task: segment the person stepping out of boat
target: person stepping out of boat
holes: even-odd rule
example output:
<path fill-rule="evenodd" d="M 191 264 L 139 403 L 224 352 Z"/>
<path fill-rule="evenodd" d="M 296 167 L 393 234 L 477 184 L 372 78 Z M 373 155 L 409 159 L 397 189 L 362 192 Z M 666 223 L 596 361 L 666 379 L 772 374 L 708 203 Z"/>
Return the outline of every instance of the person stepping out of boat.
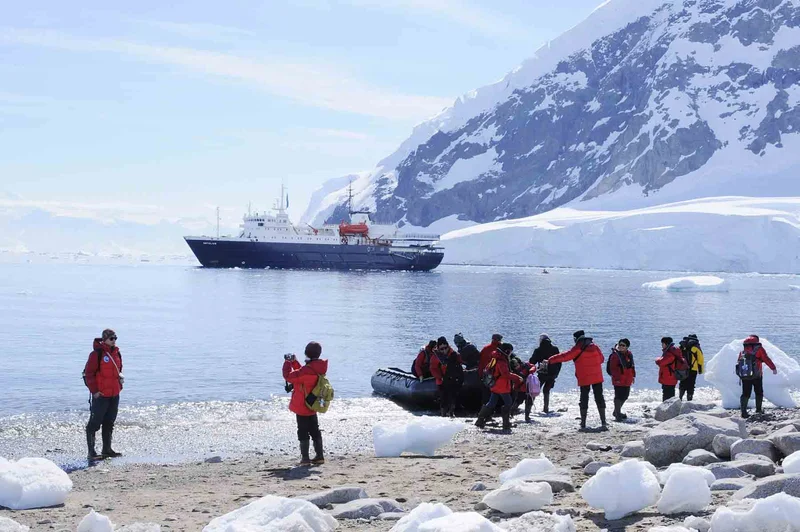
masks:
<path fill-rule="evenodd" d="M 514 347 L 510 344 L 501 344 L 493 353 L 491 358 L 483 370 L 483 382 L 490 389 L 491 393 L 489 400 L 481 409 L 475 424 L 478 428 L 483 428 L 487 420 L 499 401 L 503 400 L 503 406 L 501 411 L 503 432 L 511 432 L 510 416 L 512 407 L 512 398 L 511 393 L 514 381 L 521 378 L 510 371 L 509 362 L 509 357 Z"/>
<path fill-rule="evenodd" d="M 636 372 L 632 353 L 629 348 L 631 343 L 627 338 L 623 338 L 613 347 L 606 365 L 606 371 L 611 376 L 615 394 L 614 397 L 614 407 L 613 416 L 615 420 L 619 422 L 624 421 L 628 417 L 622 412 L 622 408 L 629 396 L 631 387 L 635 381 Z"/>
<path fill-rule="evenodd" d="M 465 339 L 462 333 L 457 333 L 454 337 L 454 343 L 465 367 L 465 369 L 470 369 L 478 367 L 480 358 L 480 352 L 474 344 Z"/>
<path fill-rule="evenodd" d="M 550 364 L 548 361 L 549 358 L 559 353 L 558 347 L 552 344 L 550 337 L 546 334 L 539 335 L 539 346 L 534 350 L 529 362 L 538 367 L 537 374 L 542 387 L 543 405 L 542 414 L 550 414 L 549 406 L 550 394 L 555 385 L 556 380 L 561 370 L 561 363 L 556 363 Z"/>
<path fill-rule="evenodd" d="M 430 340 L 427 345 L 421 348 L 412 365 L 411 373 L 421 382 L 426 378 L 431 378 L 430 364 L 437 346 L 437 342 L 434 340 Z"/>
<path fill-rule="evenodd" d="M 439 394 L 440 406 L 440 413 L 442 417 L 454 417 L 457 399 L 464 381 L 464 372 L 460 355 L 450 347 L 446 338 L 442 336 L 437 341 L 436 351 L 430 362 L 430 371 L 436 382 Z"/>
<path fill-rule="evenodd" d="M 477 369 L 479 378 L 481 382 L 481 403 L 486 405 L 491 395 L 491 387 L 486 385 L 484 378 L 484 370 L 488 365 L 502 342 L 503 336 L 498 333 L 494 333 L 491 338 L 491 342 L 483 347 L 481 350 Z M 491 413 L 488 419 L 491 418 Z"/>

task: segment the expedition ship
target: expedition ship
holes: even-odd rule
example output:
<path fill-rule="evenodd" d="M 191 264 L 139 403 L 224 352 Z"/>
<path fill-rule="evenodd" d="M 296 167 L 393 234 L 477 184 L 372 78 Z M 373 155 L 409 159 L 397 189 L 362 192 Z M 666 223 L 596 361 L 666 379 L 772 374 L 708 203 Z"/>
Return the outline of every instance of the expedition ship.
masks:
<path fill-rule="evenodd" d="M 443 259 L 444 249 L 438 245 L 439 235 L 402 232 L 396 225 L 372 225 L 369 210 L 352 210 L 352 194 L 350 198 L 350 222 L 318 227 L 298 227 L 292 224 L 287 213 L 286 197 L 282 188 L 280 200 L 274 209 L 275 214 L 261 213 L 249 213 L 244 216 L 240 234 L 236 237 L 185 236 L 185 240 L 201 264 L 210 268 L 274 268 L 364 270 L 405 270 L 428 271 L 437 267 Z"/>

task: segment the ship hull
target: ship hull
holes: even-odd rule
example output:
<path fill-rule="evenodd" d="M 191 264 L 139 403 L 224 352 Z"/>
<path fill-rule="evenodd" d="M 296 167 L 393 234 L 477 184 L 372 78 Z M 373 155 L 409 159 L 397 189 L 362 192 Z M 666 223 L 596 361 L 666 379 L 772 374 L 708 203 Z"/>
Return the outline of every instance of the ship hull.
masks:
<path fill-rule="evenodd" d="M 387 247 L 383 246 L 320 244 L 297 243 L 281 243 L 186 237 L 186 241 L 198 260 L 206 268 L 245 268 L 375 270 L 429 271 L 437 267 L 444 257 L 441 250 Z"/>

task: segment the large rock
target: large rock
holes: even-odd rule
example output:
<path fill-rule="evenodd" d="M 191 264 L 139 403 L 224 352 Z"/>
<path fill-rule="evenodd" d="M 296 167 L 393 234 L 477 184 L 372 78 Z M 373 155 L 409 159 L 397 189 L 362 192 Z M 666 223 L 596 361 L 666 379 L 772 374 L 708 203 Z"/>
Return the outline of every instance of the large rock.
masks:
<path fill-rule="evenodd" d="M 705 468 L 712 472 L 717 480 L 722 479 L 739 478 L 748 477 L 751 475 L 735 466 L 731 465 L 731 463 L 716 463 L 705 466 Z"/>
<path fill-rule="evenodd" d="M 777 461 L 779 457 L 778 450 L 772 442 L 767 440 L 751 439 L 743 439 L 733 444 L 730 449 L 731 456 L 735 461 L 739 455 L 743 453 L 764 456 L 773 462 Z"/>
<path fill-rule="evenodd" d="M 741 489 L 734 494 L 733 500 L 752 499 L 762 499 L 778 493 L 782 492 L 795 497 L 800 497 L 800 474 L 785 474 L 783 475 L 777 475 L 762 479 L 755 482 L 751 485 Z"/>
<path fill-rule="evenodd" d="M 314 504 L 318 507 L 323 508 L 330 504 L 344 504 L 359 499 L 366 499 L 368 496 L 365 490 L 361 487 L 349 486 L 336 487 L 309 495 L 300 497 L 299 498 L 306 500 Z"/>
<path fill-rule="evenodd" d="M 702 403 L 690 401 L 681 402 L 679 414 L 681 415 L 696 412 L 705 412 L 714 411 L 718 410 L 715 404 L 709 403 Z M 724 410 L 720 409 L 719 410 L 724 412 Z"/>
<path fill-rule="evenodd" d="M 682 401 L 675 397 L 668 399 L 657 406 L 655 411 L 654 418 L 658 421 L 663 422 L 677 417 L 681 412 Z"/>
<path fill-rule="evenodd" d="M 720 458 L 726 459 L 731 457 L 730 450 L 732 445 L 738 441 L 739 441 L 743 438 L 736 436 L 730 436 L 723 434 L 717 434 L 712 441 L 712 451 Z"/>
<path fill-rule="evenodd" d="M 624 444 L 622 451 L 620 452 L 620 456 L 624 458 L 640 458 L 644 457 L 645 452 L 645 448 L 643 440 L 637 440 L 635 441 L 630 441 Z"/>
<path fill-rule="evenodd" d="M 595 461 L 588 464 L 584 467 L 584 473 L 590 476 L 595 475 L 600 469 L 612 466 L 609 463 L 600 461 Z"/>
<path fill-rule="evenodd" d="M 331 516 L 337 519 L 367 519 L 378 516 L 387 512 L 403 512 L 404 510 L 397 501 L 391 499 L 381 498 L 365 498 L 356 500 L 343 504 L 339 505 L 329 512 Z"/>
<path fill-rule="evenodd" d="M 714 437 L 718 434 L 724 434 L 729 436 L 744 437 L 746 434 L 743 420 L 738 420 L 719 418 L 702 414 L 685 414 L 670 420 L 651 430 L 644 439 L 646 460 L 657 466 L 664 466 L 681 461 L 689 452 L 695 449 L 702 449 L 711 450 Z"/>
<path fill-rule="evenodd" d="M 682 463 L 694 466 L 704 466 L 712 463 L 716 463 L 722 461 L 714 453 L 701 449 L 695 449 L 687 454 L 687 456 L 683 459 Z"/>
<path fill-rule="evenodd" d="M 776 434 L 770 435 L 767 439 L 773 443 L 777 449 L 784 457 L 788 456 L 797 451 L 800 450 L 800 432 L 792 432 L 790 433 Z"/>
<path fill-rule="evenodd" d="M 800 431 L 800 419 L 794 419 L 792 420 L 787 420 L 779 422 L 776 425 L 777 428 L 794 427 L 794 431 Z"/>
<path fill-rule="evenodd" d="M 711 491 L 737 491 L 754 483 L 753 479 L 746 477 L 740 478 L 725 478 L 716 480 L 711 486 Z"/>
<path fill-rule="evenodd" d="M 752 458 L 750 459 L 745 459 L 728 462 L 728 464 L 732 467 L 738 468 L 748 474 L 753 475 L 758 478 L 770 476 L 775 474 L 776 470 L 775 464 L 765 459 Z"/>

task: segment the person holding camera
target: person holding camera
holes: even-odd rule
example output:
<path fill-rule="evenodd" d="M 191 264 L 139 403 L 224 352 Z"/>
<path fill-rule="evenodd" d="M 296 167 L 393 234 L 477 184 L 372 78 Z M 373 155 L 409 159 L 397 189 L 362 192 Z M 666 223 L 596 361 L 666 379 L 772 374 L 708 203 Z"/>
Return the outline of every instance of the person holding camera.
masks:
<path fill-rule="evenodd" d="M 90 401 L 91 415 L 86 427 L 86 433 L 88 452 L 88 460 L 91 462 L 111 457 L 118 457 L 122 454 L 114 451 L 111 446 L 114 424 L 117 416 L 120 396 L 124 381 L 121 353 L 116 345 L 117 335 L 112 329 L 105 329 L 102 333 L 101 338 L 95 338 L 93 344 L 93 351 L 90 353 L 84 369 L 84 381 L 91 394 Z M 95 448 L 96 433 L 102 426 L 102 452 L 98 454 Z"/>
<path fill-rule="evenodd" d="M 306 405 L 306 397 L 314 389 L 321 374 L 327 374 L 328 366 L 328 360 L 321 360 L 322 346 L 317 342 L 311 341 L 305 348 L 305 365 L 301 365 L 294 354 L 284 355 L 284 362 L 282 371 L 284 379 L 292 388 L 292 395 L 289 406 L 290 411 L 296 414 L 298 439 L 300 443 L 301 459 L 299 466 L 319 465 L 324 464 L 323 445 L 317 414 Z M 309 457 L 310 441 L 313 441 L 315 455 L 313 459 Z"/>

